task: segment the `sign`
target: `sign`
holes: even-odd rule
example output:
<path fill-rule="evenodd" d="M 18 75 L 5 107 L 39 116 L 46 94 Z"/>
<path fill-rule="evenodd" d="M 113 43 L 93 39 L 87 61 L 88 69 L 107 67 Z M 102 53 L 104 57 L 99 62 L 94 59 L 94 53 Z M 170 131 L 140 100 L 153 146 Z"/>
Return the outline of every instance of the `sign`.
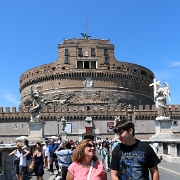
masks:
<path fill-rule="evenodd" d="M 114 122 L 107 122 L 107 132 L 113 132 L 114 126 Z"/>
<path fill-rule="evenodd" d="M 92 132 L 92 127 L 86 127 L 86 132 L 87 134 L 91 134 Z"/>

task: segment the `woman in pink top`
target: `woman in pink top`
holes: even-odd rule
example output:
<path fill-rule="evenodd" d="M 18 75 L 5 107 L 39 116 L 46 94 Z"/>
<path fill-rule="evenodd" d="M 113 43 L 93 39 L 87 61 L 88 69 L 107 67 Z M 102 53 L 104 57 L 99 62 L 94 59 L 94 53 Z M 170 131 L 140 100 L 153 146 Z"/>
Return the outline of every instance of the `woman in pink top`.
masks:
<path fill-rule="evenodd" d="M 102 163 L 98 161 L 98 159 L 95 155 L 95 145 L 94 145 L 92 140 L 91 139 L 87 139 L 82 141 L 77 145 L 77 146 L 75 150 L 73 156 L 72 154 L 72 159 L 73 163 L 69 166 L 68 171 L 66 178 L 66 180 L 107 180 L 107 176 L 106 172 Z"/>

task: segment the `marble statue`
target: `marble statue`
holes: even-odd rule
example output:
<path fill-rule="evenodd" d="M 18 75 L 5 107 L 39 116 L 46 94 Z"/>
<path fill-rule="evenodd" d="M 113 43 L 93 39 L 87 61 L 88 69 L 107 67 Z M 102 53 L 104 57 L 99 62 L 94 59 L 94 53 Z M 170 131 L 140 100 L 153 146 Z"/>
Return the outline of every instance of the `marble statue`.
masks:
<path fill-rule="evenodd" d="M 170 91 L 169 86 L 167 82 L 164 82 L 164 87 L 161 86 L 160 81 L 155 82 L 157 81 L 154 78 L 154 82 L 148 86 L 154 86 L 154 98 L 156 102 L 156 108 L 158 112 L 158 117 L 167 117 L 167 112 L 166 108 L 167 104 L 166 98 L 168 97 L 169 102 L 171 101 L 170 96 Z"/>
<path fill-rule="evenodd" d="M 61 119 L 62 128 L 60 129 L 64 132 L 65 131 L 66 123 L 66 118 L 65 120 L 64 115 Z"/>
<path fill-rule="evenodd" d="M 115 128 L 120 120 L 120 117 L 119 116 L 115 116 L 114 122 L 114 126 Z"/>
<path fill-rule="evenodd" d="M 30 109 L 31 117 L 31 121 L 35 121 L 34 120 L 38 121 L 40 112 L 42 112 L 44 108 L 44 105 L 43 100 L 41 96 L 41 90 L 40 92 L 41 86 L 38 86 L 33 92 L 33 86 L 31 86 L 30 90 L 30 94 L 32 99 L 32 103 Z"/>

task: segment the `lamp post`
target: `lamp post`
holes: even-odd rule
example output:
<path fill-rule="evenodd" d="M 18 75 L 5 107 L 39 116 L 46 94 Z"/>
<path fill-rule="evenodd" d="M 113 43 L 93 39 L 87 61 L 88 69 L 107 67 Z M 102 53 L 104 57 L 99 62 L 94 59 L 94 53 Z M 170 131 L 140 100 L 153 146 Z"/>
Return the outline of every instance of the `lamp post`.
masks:
<path fill-rule="evenodd" d="M 58 116 L 56 117 L 58 124 L 57 123 L 58 129 L 58 135 L 57 133 L 58 140 L 60 136 L 59 132 L 59 128 L 60 116 Z"/>

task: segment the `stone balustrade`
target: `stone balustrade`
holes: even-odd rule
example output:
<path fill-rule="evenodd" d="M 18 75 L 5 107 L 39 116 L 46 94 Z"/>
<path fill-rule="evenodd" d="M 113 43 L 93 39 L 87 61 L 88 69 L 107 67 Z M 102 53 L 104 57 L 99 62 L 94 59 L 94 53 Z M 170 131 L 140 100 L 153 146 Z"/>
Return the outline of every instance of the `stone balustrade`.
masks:
<path fill-rule="evenodd" d="M 13 151 L 15 148 L 16 150 L 16 143 L 12 143 L 14 144 L 0 144 L 0 180 L 16 180 L 16 175 L 14 165 L 15 156 L 9 156 L 9 153 Z M 35 148 L 35 144 L 30 144 L 31 152 L 33 152 Z"/>

